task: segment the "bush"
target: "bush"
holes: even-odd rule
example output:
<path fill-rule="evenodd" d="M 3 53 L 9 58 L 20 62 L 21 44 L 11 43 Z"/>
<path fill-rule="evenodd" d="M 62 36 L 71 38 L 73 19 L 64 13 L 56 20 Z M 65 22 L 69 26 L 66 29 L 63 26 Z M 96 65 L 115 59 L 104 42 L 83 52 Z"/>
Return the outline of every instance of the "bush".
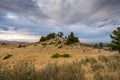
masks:
<path fill-rule="evenodd" d="M 70 57 L 70 55 L 66 53 L 62 54 L 62 55 L 58 53 L 53 54 L 51 57 L 54 58 L 64 57 L 65 58 Z"/>
<path fill-rule="evenodd" d="M 3 59 L 4 60 L 9 58 L 14 55 L 8 54 L 4 56 Z"/>
<path fill-rule="evenodd" d="M 46 44 L 45 42 L 41 44 L 43 47 L 46 47 L 47 43 Z"/>
<path fill-rule="evenodd" d="M 54 58 L 59 58 L 61 55 L 58 53 L 53 54 L 51 57 Z"/>
<path fill-rule="evenodd" d="M 62 48 L 64 46 L 60 45 L 59 44 L 58 48 Z"/>
<path fill-rule="evenodd" d="M 36 44 L 34 44 L 34 47 L 38 45 Z"/>
<path fill-rule="evenodd" d="M 23 48 L 21 47 L 25 48 L 26 47 L 25 44 L 19 44 L 17 48 Z"/>
<path fill-rule="evenodd" d="M 69 57 L 70 57 L 70 55 L 66 53 L 65 53 L 60 56 L 66 58 Z"/>

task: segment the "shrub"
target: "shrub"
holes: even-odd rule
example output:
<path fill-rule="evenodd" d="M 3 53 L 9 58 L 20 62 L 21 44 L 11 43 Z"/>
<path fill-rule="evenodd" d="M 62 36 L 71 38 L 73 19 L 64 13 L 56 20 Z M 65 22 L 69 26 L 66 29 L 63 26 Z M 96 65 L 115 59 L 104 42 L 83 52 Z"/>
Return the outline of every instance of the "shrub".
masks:
<path fill-rule="evenodd" d="M 65 58 L 70 57 L 70 55 L 66 53 L 62 54 L 62 55 L 58 53 L 53 54 L 51 57 L 54 58 L 64 57 Z"/>
<path fill-rule="evenodd" d="M 64 46 L 60 45 L 59 44 L 58 48 L 62 48 Z"/>
<path fill-rule="evenodd" d="M 43 46 L 48 44 L 44 42 L 45 43 L 42 43 Z"/>
<path fill-rule="evenodd" d="M 14 55 L 8 54 L 4 56 L 3 59 L 4 60 L 9 58 Z"/>
<path fill-rule="evenodd" d="M 46 47 L 47 43 L 46 44 L 45 42 L 41 44 L 43 45 L 41 46 Z"/>
<path fill-rule="evenodd" d="M 55 53 L 50 57 L 55 58 L 59 58 L 61 55 L 59 53 Z"/>
<path fill-rule="evenodd" d="M 21 48 L 23 46 L 20 44 L 19 43 L 18 48 Z"/>
<path fill-rule="evenodd" d="M 25 48 L 26 47 L 25 44 L 19 44 L 17 48 L 23 48 L 21 47 Z"/>
<path fill-rule="evenodd" d="M 38 45 L 36 44 L 34 44 L 34 47 Z"/>
<path fill-rule="evenodd" d="M 49 42 L 49 45 L 53 44 L 55 42 Z"/>
<path fill-rule="evenodd" d="M 66 58 L 69 57 L 70 57 L 70 55 L 66 53 L 65 53 L 60 56 Z"/>

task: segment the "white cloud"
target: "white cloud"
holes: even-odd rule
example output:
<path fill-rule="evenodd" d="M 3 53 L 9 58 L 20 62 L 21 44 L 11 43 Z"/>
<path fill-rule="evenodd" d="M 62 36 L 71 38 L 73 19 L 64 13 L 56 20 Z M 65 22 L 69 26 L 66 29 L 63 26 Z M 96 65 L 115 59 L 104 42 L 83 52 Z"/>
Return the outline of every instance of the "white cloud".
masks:
<path fill-rule="evenodd" d="M 21 41 L 34 42 L 39 41 L 40 37 L 41 36 L 35 36 L 29 35 L 29 33 L 28 32 L 19 30 L 15 31 L 14 30 L 13 31 L 14 27 L 8 27 L 11 28 L 7 31 L 3 31 L 5 30 L 0 29 L 0 40 L 14 41 Z"/>
<path fill-rule="evenodd" d="M 17 19 L 19 17 L 15 14 L 11 13 L 7 13 L 7 18 L 12 19 Z"/>

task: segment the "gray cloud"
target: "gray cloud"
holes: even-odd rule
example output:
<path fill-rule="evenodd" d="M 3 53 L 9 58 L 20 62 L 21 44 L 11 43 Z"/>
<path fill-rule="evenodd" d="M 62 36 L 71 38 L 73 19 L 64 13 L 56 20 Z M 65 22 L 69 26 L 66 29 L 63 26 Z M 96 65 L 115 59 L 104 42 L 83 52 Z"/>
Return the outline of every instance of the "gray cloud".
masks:
<path fill-rule="evenodd" d="M 35 32 L 39 34 L 39 30 L 42 34 L 42 35 L 47 34 L 45 33 L 50 32 L 55 31 L 53 32 L 61 31 L 68 32 L 73 31 L 80 36 L 82 35 L 78 34 L 79 33 L 81 32 L 82 33 L 87 37 L 95 37 L 100 34 L 101 34 L 100 37 L 107 34 L 108 35 L 112 30 L 113 28 L 110 26 L 116 26 L 120 25 L 120 4 L 120 0 L 0 0 L 0 21 L 4 22 L 0 24 L 0 28 L 7 30 L 7 28 L 1 25 L 3 24 L 10 25 L 23 28 L 28 29 L 28 31 Z M 12 20 L 8 18 L 7 17 L 9 13 L 15 14 L 18 18 L 14 20 Z M 32 25 L 32 27 L 30 26 L 31 24 L 35 24 L 37 25 Z M 107 32 L 107 28 L 110 28 L 111 30 L 108 30 Z M 34 26 L 36 27 L 33 31 Z"/>
<path fill-rule="evenodd" d="M 42 23 L 43 22 L 50 24 L 57 25 L 55 24 L 60 25 L 72 24 L 81 23 L 88 24 L 93 22 L 94 21 L 98 20 L 99 22 L 99 19 L 103 18 L 103 19 L 110 16 L 114 13 L 116 15 L 118 15 L 120 11 L 119 6 L 120 8 L 120 1 L 118 0 L 89 0 L 91 1 L 85 0 L 79 0 L 81 1 L 75 0 L 45 0 L 47 1 L 41 0 L 1 0 L 0 3 L 0 8 L 5 10 L 9 12 L 9 11 L 16 14 L 26 18 L 31 21 Z"/>

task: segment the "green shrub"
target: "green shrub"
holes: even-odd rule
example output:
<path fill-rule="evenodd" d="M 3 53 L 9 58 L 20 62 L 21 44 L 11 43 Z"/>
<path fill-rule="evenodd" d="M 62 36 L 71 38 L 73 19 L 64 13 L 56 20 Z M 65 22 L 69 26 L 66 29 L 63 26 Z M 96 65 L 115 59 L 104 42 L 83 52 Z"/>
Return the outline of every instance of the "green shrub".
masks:
<path fill-rule="evenodd" d="M 65 53 L 60 56 L 66 58 L 69 57 L 70 57 L 70 55 L 66 53 Z"/>
<path fill-rule="evenodd" d="M 43 45 L 41 46 L 46 47 L 47 43 L 46 44 L 45 42 L 41 44 Z"/>
<path fill-rule="evenodd" d="M 59 53 L 55 53 L 50 57 L 55 58 L 59 58 L 61 55 Z"/>
<path fill-rule="evenodd" d="M 36 44 L 34 44 L 34 47 L 38 45 Z"/>
<path fill-rule="evenodd" d="M 41 44 L 44 46 L 46 46 L 48 44 L 44 42 L 44 43 Z"/>
<path fill-rule="evenodd" d="M 4 56 L 3 59 L 4 60 L 9 58 L 14 55 L 8 54 Z"/>

